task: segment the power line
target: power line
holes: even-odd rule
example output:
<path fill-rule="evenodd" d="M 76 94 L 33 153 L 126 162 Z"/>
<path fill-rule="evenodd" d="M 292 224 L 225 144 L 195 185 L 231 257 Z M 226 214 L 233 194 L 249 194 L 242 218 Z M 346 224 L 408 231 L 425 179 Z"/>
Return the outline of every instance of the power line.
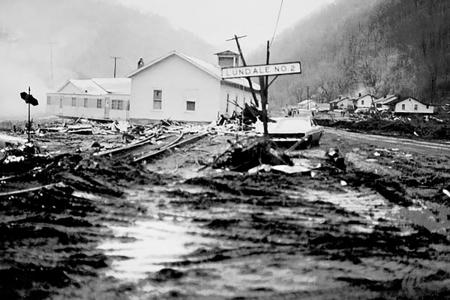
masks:
<path fill-rule="evenodd" d="M 283 4 L 283 0 L 281 0 L 280 7 L 279 9 L 277 18 L 276 23 L 273 34 L 270 44 L 270 46 L 271 46 L 274 40 L 278 26 L 280 17 Z"/>

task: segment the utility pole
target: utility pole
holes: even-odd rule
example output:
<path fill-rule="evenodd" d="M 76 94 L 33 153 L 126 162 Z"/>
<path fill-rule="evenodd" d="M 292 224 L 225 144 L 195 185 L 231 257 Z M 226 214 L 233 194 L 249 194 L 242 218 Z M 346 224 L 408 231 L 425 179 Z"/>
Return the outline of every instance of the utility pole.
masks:
<path fill-rule="evenodd" d="M 116 71 L 117 63 L 117 59 L 121 59 L 121 57 L 115 56 L 111 56 L 112 59 L 114 59 L 114 78 L 116 78 Z"/>
<path fill-rule="evenodd" d="M 262 116 L 263 125 L 264 133 L 264 137 L 268 138 L 268 127 L 267 120 L 268 122 L 267 111 L 268 94 L 269 82 L 269 76 L 263 76 L 259 77 L 260 81 L 261 91 Z M 266 56 L 266 65 L 268 65 L 270 60 L 270 43 L 271 42 L 267 41 Z"/>
<path fill-rule="evenodd" d="M 31 141 L 31 129 L 30 112 L 30 103 L 28 103 L 28 118 L 27 127 L 28 139 L 28 143 L 32 142 Z M 31 95 L 31 90 L 29 86 L 28 90 L 28 94 Z"/>
<path fill-rule="evenodd" d="M 247 37 L 246 35 L 242 36 L 233 35 L 235 36 L 234 37 L 230 39 L 226 40 L 227 41 L 235 40 L 242 62 L 243 66 L 247 66 L 246 62 L 244 57 L 240 46 L 239 39 Z M 259 102 L 257 98 L 256 94 L 253 88 L 253 84 L 250 78 L 248 76 L 247 78 L 252 95 L 254 102 L 255 105 L 258 106 Z"/>

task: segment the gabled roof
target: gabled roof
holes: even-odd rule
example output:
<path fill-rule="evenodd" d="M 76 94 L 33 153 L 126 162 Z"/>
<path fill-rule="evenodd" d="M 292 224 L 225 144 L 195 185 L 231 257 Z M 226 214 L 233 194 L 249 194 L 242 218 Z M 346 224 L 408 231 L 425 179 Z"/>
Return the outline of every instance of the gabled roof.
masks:
<path fill-rule="evenodd" d="M 372 98 L 376 98 L 372 95 L 370 94 L 366 94 L 362 96 L 357 98 L 356 100 L 358 100 L 363 98 L 367 96 L 370 96 Z"/>
<path fill-rule="evenodd" d="M 222 80 L 222 76 L 221 69 L 218 65 L 214 65 L 206 62 L 197 58 L 192 57 L 176 51 L 172 51 L 166 55 L 156 59 L 152 61 L 148 64 L 143 66 L 144 67 L 139 68 L 128 75 L 128 78 L 132 78 L 143 71 L 172 56 L 176 56 L 186 61 L 217 79 L 223 82 L 227 82 L 249 88 L 249 85 L 247 80 L 243 78 L 228 79 Z M 253 82 L 253 86 L 255 90 L 259 90 L 260 88 L 258 84 L 254 83 Z"/>
<path fill-rule="evenodd" d="M 315 101 L 311 99 L 305 99 L 307 100 L 302 100 L 302 101 L 298 103 L 298 105 L 302 105 L 313 104 L 317 104 L 316 101 Z"/>
<path fill-rule="evenodd" d="M 216 55 L 232 56 L 239 56 L 239 54 L 234 52 L 230 50 L 227 50 L 225 51 L 220 52 L 214 54 Z"/>
<path fill-rule="evenodd" d="M 338 103 L 345 100 L 350 100 L 350 98 L 348 97 L 341 97 L 343 98 L 338 98 L 331 101 L 328 103 Z"/>
<path fill-rule="evenodd" d="M 92 81 L 94 82 L 102 88 L 108 93 L 119 94 L 130 94 L 131 92 L 131 79 L 127 78 L 93 78 Z"/>
<path fill-rule="evenodd" d="M 131 80 L 127 78 L 95 78 L 93 79 L 71 79 L 66 82 L 62 87 L 57 90 L 58 93 L 65 88 L 69 84 L 73 85 L 79 92 L 79 94 L 99 95 L 114 94 L 131 94 Z"/>
<path fill-rule="evenodd" d="M 387 95 L 385 96 L 375 100 L 374 102 L 377 104 L 379 104 L 386 105 L 391 104 L 400 98 L 398 95 Z"/>
<path fill-rule="evenodd" d="M 395 100 L 395 104 L 402 102 L 409 99 L 414 100 L 424 105 L 433 106 L 435 105 L 428 103 L 427 103 L 419 100 L 413 97 L 405 97 L 400 99 L 399 98 L 396 102 Z"/>
<path fill-rule="evenodd" d="M 78 89 L 79 89 L 80 93 L 92 94 L 97 95 L 101 95 L 106 93 L 106 91 L 90 79 L 84 79 L 80 80 L 76 79 L 73 79 L 69 80 L 69 84 L 70 83 Z"/>
<path fill-rule="evenodd" d="M 137 69 L 126 77 L 131 78 L 145 70 L 173 56 L 176 56 L 190 63 L 214 77 L 218 79 L 222 79 L 221 78 L 220 70 L 217 70 L 215 66 L 195 58 L 190 57 L 184 54 L 174 51 L 173 51 L 165 55 L 154 60 L 140 68 Z"/>

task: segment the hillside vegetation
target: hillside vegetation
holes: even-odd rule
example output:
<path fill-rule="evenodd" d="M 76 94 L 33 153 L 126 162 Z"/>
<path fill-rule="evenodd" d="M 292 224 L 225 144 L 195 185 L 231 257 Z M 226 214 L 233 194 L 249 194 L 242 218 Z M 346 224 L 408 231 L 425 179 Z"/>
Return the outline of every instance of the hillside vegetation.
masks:
<path fill-rule="evenodd" d="M 435 103 L 449 102 L 450 96 L 450 0 L 375 0 L 371 1 L 349 0 L 338 0 L 318 13 L 303 20 L 291 29 L 280 34 L 275 41 L 271 50 L 271 62 L 301 60 L 304 74 L 280 77 L 271 89 L 271 105 L 275 106 L 295 103 L 307 97 L 307 87 L 310 87 L 310 94 L 324 101 L 330 101 L 340 95 L 356 95 L 360 92 L 369 92 L 379 96 L 392 93 L 413 96 L 426 102 Z M 257 53 L 251 58 L 255 61 L 262 62 L 264 53 L 261 48 L 261 53 Z"/>

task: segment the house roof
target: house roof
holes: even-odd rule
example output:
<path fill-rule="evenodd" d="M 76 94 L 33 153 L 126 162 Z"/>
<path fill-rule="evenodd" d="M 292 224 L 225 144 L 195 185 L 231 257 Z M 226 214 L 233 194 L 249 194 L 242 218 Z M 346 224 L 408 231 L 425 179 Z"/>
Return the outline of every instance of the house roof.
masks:
<path fill-rule="evenodd" d="M 336 103 L 346 100 L 351 100 L 347 97 L 342 97 L 344 98 L 338 98 L 331 101 L 328 103 Z"/>
<path fill-rule="evenodd" d="M 93 79 L 71 79 L 66 82 L 62 87 L 57 90 L 59 92 L 65 87 L 69 84 L 71 84 L 78 89 L 80 94 L 101 95 L 112 94 L 110 93 L 119 94 L 131 94 L 131 80 L 127 78 L 95 78 Z"/>
<path fill-rule="evenodd" d="M 79 89 L 80 93 L 92 94 L 97 95 L 105 94 L 105 90 L 98 85 L 90 79 L 84 79 L 80 80 L 76 79 L 70 79 L 67 84 L 63 86 L 65 87 L 68 83 L 70 83 L 78 89 Z"/>
<path fill-rule="evenodd" d="M 372 95 L 370 94 L 366 94 L 362 96 L 357 98 L 356 100 L 358 100 L 363 98 L 369 96 L 372 98 L 376 98 Z"/>
<path fill-rule="evenodd" d="M 304 100 L 298 103 L 298 105 L 302 105 L 315 104 L 313 105 L 317 104 L 316 101 L 315 101 L 311 99 L 307 99 L 305 100 Z"/>
<path fill-rule="evenodd" d="M 224 55 L 235 56 L 239 56 L 239 54 L 234 52 L 230 50 L 225 50 L 227 51 L 224 51 L 220 52 L 214 54 L 216 55 Z"/>
<path fill-rule="evenodd" d="M 176 51 L 173 51 L 163 56 L 152 61 L 148 64 L 134 71 L 128 75 L 128 78 L 131 78 L 143 71 L 172 56 L 176 56 L 190 63 L 199 69 L 207 73 L 217 79 L 223 82 L 227 83 L 236 84 L 244 87 L 249 88 L 248 80 L 244 78 L 240 78 L 228 79 L 222 80 L 221 66 L 211 64 L 197 58 L 192 57 Z M 259 84 L 253 83 L 253 88 L 256 90 L 260 90 Z"/>
<path fill-rule="evenodd" d="M 433 104 L 424 102 L 417 99 L 413 97 L 406 97 L 399 99 L 396 101 L 395 100 L 395 104 L 402 102 L 409 99 L 414 100 L 424 105 L 434 106 Z"/>
<path fill-rule="evenodd" d="M 127 78 L 93 78 L 92 81 L 94 82 L 102 88 L 108 93 L 119 94 L 130 94 L 131 92 L 131 79 Z"/>
<path fill-rule="evenodd" d="M 399 95 L 387 95 L 385 96 L 375 100 L 374 102 L 377 104 L 387 105 L 388 104 L 392 104 L 401 97 L 397 96 Z"/>

